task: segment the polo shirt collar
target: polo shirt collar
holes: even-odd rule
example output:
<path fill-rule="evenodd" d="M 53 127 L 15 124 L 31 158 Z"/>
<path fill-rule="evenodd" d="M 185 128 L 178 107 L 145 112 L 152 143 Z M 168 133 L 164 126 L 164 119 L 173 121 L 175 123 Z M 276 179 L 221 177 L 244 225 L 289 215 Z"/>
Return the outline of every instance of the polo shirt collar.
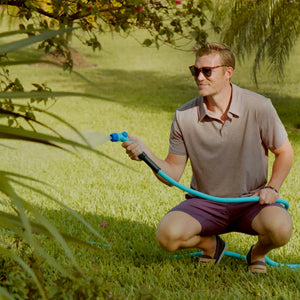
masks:
<path fill-rule="evenodd" d="M 232 89 L 232 97 L 230 106 L 228 111 L 228 115 L 231 119 L 232 116 L 239 117 L 242 115 L 242 109 L 241 104 L 239 100 L 239 91 L 238 93 L 239 88 L 236 85 L 232 84 L 231 83 Z M 202 96 L 200 96 L 198 97 L 199 109 L 199 121 L 202 121 L 205 116 L 210 116 L 210 115 L 204 102 Z"/>

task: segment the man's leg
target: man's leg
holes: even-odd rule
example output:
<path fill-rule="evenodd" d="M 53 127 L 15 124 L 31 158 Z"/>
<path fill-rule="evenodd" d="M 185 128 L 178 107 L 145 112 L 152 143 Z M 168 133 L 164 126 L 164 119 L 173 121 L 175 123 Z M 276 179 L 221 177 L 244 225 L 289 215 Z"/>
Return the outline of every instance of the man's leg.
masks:
<path fill-rule="evenodd" d="M 251 254 L 251 262 L 264 261 L 264 256 L 271 250 L 283 246 L 289 242 L 292 232 L 292 220 L 290 214 L 286 210 L 276 206 L 269 206 L 264 208 L 263 208 L 253 220 L 252 223 L 252 227 L 258 234 L 258 240 L 257 244 L 253 248 Z"/>
<path fill-rule="evenodd" d="M 171 252 L 179 249 L 186 248 L 200 248 L 203 252 L 203 254 L 213 257 L 216 249 L 216 236 L 200 236 L 202 227 L 198 220 L 186 213 L 181 211 L 172 211 L 165 215 L 160 222 L 158 226 L 156 235 L 158 241 L 162 248 L 166 250 Z"/>

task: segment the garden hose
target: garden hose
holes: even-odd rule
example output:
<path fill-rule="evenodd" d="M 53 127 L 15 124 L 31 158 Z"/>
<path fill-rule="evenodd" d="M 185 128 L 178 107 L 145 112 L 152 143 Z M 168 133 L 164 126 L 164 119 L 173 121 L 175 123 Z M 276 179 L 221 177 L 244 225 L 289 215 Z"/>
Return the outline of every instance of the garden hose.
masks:
<path fill-rule="evenodd" d="M 179 183 L 170 177 L 161 170 L 159 166 L 158 166 L 150 159 L 146 153 L 142 152 L 137 156 L 143 161 L 157 174 L 171 184 L 186 192 L 187 192 L 193 195 L 204 199 L 222 203 L 239 203 L 253 201 L 259 201 L 259 196 L 246 197 L 228 198 L 215 197 L 195 190 L 187 187 Z M 121 142 L 132 141 L 128 137 L 128 135 L 125 131 L 121 133 L 114 133 L 110 134 L 110 140 L 113 142 Z M 300 264 L 281 264 L 276 262 L 272 260 L 265 256 L 266 263 L 273 267 L 288 267 L 292 269 L 300 268 Z M 246 259 L 246 256 L 233 252 L 229 251 L 225 251 L 225 255 L 240 258 Z M 280 203 L 287 209 L 289 208 L 289 204 L 285 199 L 278 198 L 276 202 Z M 192 257 L 201 255 L 201 251 L 188 254 Z M 175 255 L 174 257 L 179 257 L 179 255 Z"/>
<path fill-rule="evenodd" d="M 201 198 L 217 202 L 224 203 L 239 203 L 253 201 L 259 201 L 259 196 L 246 197 L 230 198 L 226 198 L 216 197 L 209 195 L 187 187 L 179 183 L 172 178 L 166 174 L 142 151 L 138 156 L 143 161 L 157 174 L 168 182 L 184 191 Z M 130 141 L 128 135 L 125 131 L 121 133 L 112 133 L 110 136 L 110 140 L 113 142 L 122 141 L 120 142 Z M 287 209 L 289 208 L 289 204 L 286 200 L 278 198 L 276 202 L 280 203 Z"/>

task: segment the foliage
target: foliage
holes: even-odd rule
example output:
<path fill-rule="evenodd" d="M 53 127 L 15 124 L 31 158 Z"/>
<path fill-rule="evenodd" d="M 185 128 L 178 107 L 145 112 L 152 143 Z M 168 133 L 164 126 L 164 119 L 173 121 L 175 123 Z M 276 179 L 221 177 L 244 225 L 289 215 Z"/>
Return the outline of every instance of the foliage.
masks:
<path fill-rule="evenodd" d="M 266 1 L 256 0 L 247 1 L 241 0 L 232 1 L 228 0 L 203 0 L 199 1 L 191 0 L 180 1 L 170 0 L 159 1 L 155 0 L 75 0 L 37 0 L 33 1 L 21 0 L 2 0 L 1 2 L 6 7 L 3 13 L 7 11 L 10 16 L 15 16 L 21 21 L 20 30 L 34 36 L 37 28 L 54 28 L 77 27 L 87 34 L 67 32 L 62 35 L 44 40 L 38 45 L 47 52 L 54 49 L 65 56 L 64 68 L 72 68 L 72 58 L 69 49 L 71 41 L 71 36 L 75 34 L 80 41 L 94 50 L 102 48 L 100 34 L 109 31 L 127 36 L 131 34 L 135 35 L 137 29 L 145 29 L 149 34 L 141 44 L 148 47 L 153 45 L 158 48 L 163 44 L 178 48 L 185 47 L 191 43 L 204 43 L 208 38 L 208 33 L 221 33 L 221 40 L 235 49 L 239 58 L 243 58 L 247 55 L 254 55 L 253 69 L 254 79 L 257 84 L 257 73 L 259 68 L 266 59 L 269 64 L 270 72 L 276 72 L 279 79 L 284 79 L 284 68 L 295 43 L 299 37 L 300 27 L 300 2 L 293 0 L 270 0 Z"/>
<path fill-rule="evenodd" d="M 58 275 L 52 284 L 45 286 L 45 291 L 48 299 L 74 299 L 74 294 L 77 299 L 102 299 L 109 298 L 110 292 L 104 288 L 105 284 L 101 278 L 96 278 L 90 274 L 89 274 L 84 277 L 80 277 L 75 280 L 67 276 Z M 0 277 L 2 292 L 0 288 L 0 295 L 6 296 L 6 299 L 16 299 L 20 300 L 31 299 L 40 299 L 40 294 L 35 284 L 24 273 L 21 267 L 12 260 L 2 257 L 0 260 Z M 38 274 L 40 282 L 46 282 L 45 274 L 47 274 L 47 270 L 45 270 L 45 266 L 41 265 L 41 260 L 32 253 L 31 247 L 16 237 L 15 240 L 15 245 L 17 245 L 19 254 L 26 262 Z"/>
<path fill-rule="evenodd" d="M 222 26 L 222 40 L 230 46 L 234 47 L 239 57 L 244 58 L 245 54 L 254 55 L 253 73 L 257 84 L 257 76 L 258 68 L 265 59 L 269 62 L 270 72 L 275 71 L 278 75 L 279 79 L 284 77 L 284 70 L 290 54 L 300 34 L 300 1 L 288 0 L 270 0 L 266 1 L 256 0 L 250 1 L 236 0 L 234 1 L 217 1 L 214 19 L 216 26 Z"/>
<path fill-rule="evenodd" d="M 144 40 L 143 45 L 148 46 L 154 44 L 157 48 L 163 43 L 172 45 L 189 42 L 192 40 L 199 43 L 203 43 L 207 38 L 207 34 L 203 27 L 208 22 L 207 13 L 213 6 L 210 0 L 195 1 L 191 0 L 182 1 L 168 0 L 161 1 L 151 0 L 131 0 L 127 1 L 119 0 L 39 0 L 32 1 L 22 0 L 2 0 L 1 3 L 8 6 L 7 10 L 10 11 L 10 7 L 18 8 L 14 15 L 24 22 L 20 26 L 20 28 L 34 34 L 33 29 L 37 27 L 41 27 L 48 28 L 54 26 L 61 28 L 74 26 L 79 27 L 88 34 L 88 38 L 82 42 L 94 49 L 101 49 L 101 44 L 98 38 L 98 33 L 102 33 L 108 30 L 114 32 L 123 33 L 127 35 L 133 32 L 137 29 L 145 29 L 150 33 L 151 37 Z M 48 52 L 56 43 L 56 39 L 45 40 L 40 46 Z M 65 46 L 70 42 L 70 35 L 65 36 Z M 26 20 L 30 20 L 30 24 L 26 26 Z"/>
<path fill-rule="evenodd" d="M 40 196 L 54 202 L 67 211 L 98 237 L 99 235 L 82 217 L 62 203 L 44 191 L 45 186 L 52 188 L 48 184 L 34 178 L 5 170 L 0 170 L 0 185 L 1 205 L 5 207 L 5 211 L 0 211 L 0 217 L 1 225 L 4 229 L 17 235 L 16 245 L 22 244 L 24 247 L 17 246 L 15 252 L 12 245 L 7 243 L 1 238 L 0 254 L 4 258 L 2 268 L 10 261 L 14 261 L 22 267 L 31 277 L 43 299 L 47 298 L 46 293 L 41 281 L 38 265 L 46 262 L 67 278 L 75 278 L 82 276 L 82 272 L 73 254 L 66 241 L 74 242 L 83 246 L 89 246 L 88 242 L 83 242 L 68 234 L 61 232 L 35 207 L 18 192 L 18 188 L 28 189 Z M 19 78 L 11 79 L 7 66 L 10 62 L 4 52 L 12 52 L 21 48 L 65 32 L 71 29 L 64 29 L 56 31 L 42 31 L 38 34 L 24 39 L 2 45 L 0 52 L 0 117 L 7 120 L 7 124 L 0 125 L 0 139 L 12 139 L 20 142 L 24 141 L 42 144 L 64 150 L 70 153 L 76 154 L 75 147 L 101 153 L 92 149 L 88 142 L 74 127 L 58 117 L 38 107 L 40 103 L 48 104 L 55 100 L 55 95 L 64 95 L 83 96 L 83 94 L 63 92 L 56 93 L 51 91 L 45 84 L 33 83 L 34 90 L 26 92 Z M 34 234 L 42 235 L 50 237 L 58 243 L 66 256 L 70 265 L 68 269 L 56 261 L 41 244 Z M 66 126 L 81 138 L 81 143 L 66 139 L 53 129 L 36 118 L 36 113 L 44 113 Z M 1 288 L 0 295 L 7 296 L 8 292 L 14 294 L 16 284 L 21 291 L 25 284 L 23 276 L 14 274 L 15 264 L 10 262 L 11 267 L 9 274 L 2 274 L 1 277 L 7 289 Z M 14 103 L 13 98 L 20 98 L 22 103 Z M 26 248 L 26 255 L 20 250 Z M 24 64 L 28 61 L 24 60 L 18 62 Z M 26 299 L 19 295 L 18 299 Z M 30 295 L 31 290 L 26 292 Z M 43 189 L 37 186 L 42 185 Z M 22 280 L 22 284 L 17 283 Z"/>

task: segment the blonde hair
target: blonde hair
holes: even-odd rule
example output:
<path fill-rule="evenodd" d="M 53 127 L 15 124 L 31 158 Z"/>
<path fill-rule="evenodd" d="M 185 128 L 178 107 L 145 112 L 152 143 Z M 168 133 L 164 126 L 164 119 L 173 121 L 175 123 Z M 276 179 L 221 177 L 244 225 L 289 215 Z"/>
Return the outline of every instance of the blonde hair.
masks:
<path fill-rule="evenodd" d="M 227 45 L 220 43 L 213 42 L 213 43 L 206 42 L 206 43 L 202 45 L 198 44 L 194 46 L 194 51 L 196 55 L 197 56 L 201 56 L 212 53 L 212 52 L 216 52 L 220 55 L 221 61 L 222 64 L 230 67 L 235 68 L 235 59 L 234 55 L 231 50 Z"/>

